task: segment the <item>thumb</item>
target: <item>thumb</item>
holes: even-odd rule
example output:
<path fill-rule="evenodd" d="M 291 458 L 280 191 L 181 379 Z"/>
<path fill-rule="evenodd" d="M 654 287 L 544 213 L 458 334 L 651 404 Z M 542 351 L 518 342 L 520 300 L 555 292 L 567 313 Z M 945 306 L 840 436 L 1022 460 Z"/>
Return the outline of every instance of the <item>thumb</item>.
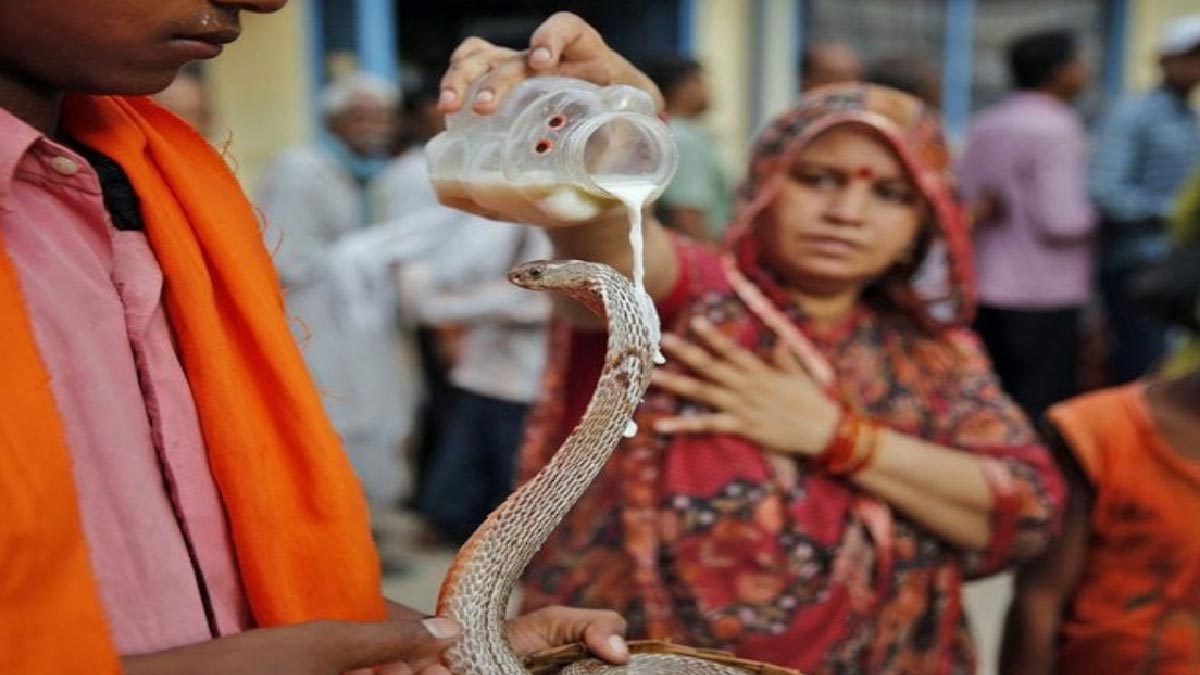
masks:
<path fill-rule="evenodd" d="M 773 360 L 776 366 L 786 373 L 794 375 L 803 374 L 807 374 L 803 366 L 783 340 L 778 340 L 774 346 L 773 355 Z"/>
<path fill-rule="evenodd" d="M 422 620 L 396 620 L 364 623 L 340 622 L 330 629 L 336 632 L 331 638 L 336 652 L 333 656 L 336 668 L 340 672 L 395 662 L 409 662 L 436 657 L 460 635 L 460 628 L 456 623 L 448 619 L 436 617 Z"/>

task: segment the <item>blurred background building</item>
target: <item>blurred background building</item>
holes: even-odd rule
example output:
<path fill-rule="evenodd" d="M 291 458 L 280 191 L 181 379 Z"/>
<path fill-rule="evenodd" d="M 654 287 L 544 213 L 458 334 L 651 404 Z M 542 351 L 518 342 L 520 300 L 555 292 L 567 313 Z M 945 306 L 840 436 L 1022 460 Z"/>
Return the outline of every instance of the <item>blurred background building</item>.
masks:
<path fill-rule="evenodd" d="M 1196 8 L 1194 0 L 993 0 L 635 0 L 294 0 L 282 14 L 270 18 L 246 16 L 246 37 L 201 73 L 212 98 L 214 141 L 228 143 L 243 178 L 251 183 L 266 160 L 281 148 L 310 140 L 317 131 L 316 92 L 333 76 L 359 68 L 400 81 L 402 90 L 419 88 L 421 78 L 436 78 L 455 43 L 474 34 L 517 47 L 543 17 L 558 9 L 571 9 L 595 24 L 615 47 L 635 60 L 666 54 L 693 55 L 704 64 L 713 88 L 714 107 L 708 118 L 729 170 L 740 165 L 747 140 L 760 123 L 792 101 L 799 84 L 799 59 L 807 44 L 839 41 L 857 49 L 867 64 L 903 57 L 913 67 L 930 66 L 951 133 L 961 134 L 971 112 L 1000 98 L 1007 86 L 1002 50 L 1015 35 L 1038 28 L 1069 27 L 1078 33 L 1100 80 L 1085 102 L 1085 113 L 1093 112 L 1122 91 L 1150 87 L 1154 77 L 1153 43 L 1163 23 Z"/>

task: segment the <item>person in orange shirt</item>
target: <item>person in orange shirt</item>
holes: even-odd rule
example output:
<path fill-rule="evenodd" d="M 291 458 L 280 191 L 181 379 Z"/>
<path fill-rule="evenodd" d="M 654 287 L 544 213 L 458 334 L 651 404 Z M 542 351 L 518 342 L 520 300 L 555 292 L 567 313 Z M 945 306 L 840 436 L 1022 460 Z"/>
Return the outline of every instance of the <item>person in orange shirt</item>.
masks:
<path fill-rule="evenodd" d="M 1157 377 L 1085 395 L 1050 408 L 1047 431 L 1072 488 L 1061 536 L 1044 557 L 1019 571 L 1004 638 L 1001 671 L 1004 675 L 1178 675 L 1200 673 L 1200 542 L 1195 515 L 1200 512 L 1200 369 L 1175 377 Z M 1200 335 L 1200 246 L 1181 249 L 1140 280 L 1139 293 L 1147 311 Z"/>
<path fill-rule="evenodd" d="M 187 61 L 215 56 L 239 35 L 241 11 L 273 13 L 285 0 L 0 0 L 0 553 L 0 672 L 27 675 L 73 673 L 154 675 L 286 673 L 296 675 L 447 673 L 436 660 L 460 629 L 448 619 L 430 618 L 383 598 L 364 498 L 289 330 L 281 291 L 252 207 L 223 158 L 188 124 L 143 96 L 165 88 Z M 601 658 L 624 660 L 623 619 L 612 613 L 555 608 L 511 621 L 508 635 L 519 652 L 582 640 Z M 550 25 L 547 70 L 570 66 L 578 51 L 558 59 L 572 36 Z"/>

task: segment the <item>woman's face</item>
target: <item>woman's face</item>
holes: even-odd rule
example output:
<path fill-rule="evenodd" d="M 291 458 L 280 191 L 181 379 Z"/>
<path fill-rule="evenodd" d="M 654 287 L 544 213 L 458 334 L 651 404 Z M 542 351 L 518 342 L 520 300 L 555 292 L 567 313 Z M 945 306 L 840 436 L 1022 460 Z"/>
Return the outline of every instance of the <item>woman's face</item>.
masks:
<path fill-rule="evenodd" d="M 766 263 L 789 285 L 800 291 L 824 295 L 857 292 L 908 254 L 919 231 L 926 211 L 923 199 L 900 162 L 886 144 L 866 129 L 845 125 L 825 131 L 799 151 L 776 198 L 768 208 L 759 240 Z"/>

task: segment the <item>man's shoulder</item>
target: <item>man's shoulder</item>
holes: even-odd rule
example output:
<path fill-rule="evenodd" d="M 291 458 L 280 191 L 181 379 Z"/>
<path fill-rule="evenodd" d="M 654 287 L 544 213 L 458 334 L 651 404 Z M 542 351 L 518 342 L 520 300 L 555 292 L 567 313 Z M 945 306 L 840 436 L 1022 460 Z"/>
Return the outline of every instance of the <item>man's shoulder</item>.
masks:
<path fill-rule="evenodd" d="M 1112 103 L 1106 116 L 1110 120 L 1118 120 L 1126 122 L 1134 122 L 1142 120 L 1153 114 L 1161 105 L 1162 101 L 1157 91 L 1152 91 L 1135 94 L 1128 94 L 1119 98 Z"/>
<path fill-rule="evenodd" d="M 274 163 L 322 165 L 326 164 L 328 160 L 325 155 L 318 147 L 311 145 L 297 145 L 286 148 L 278 153 L 273 158 Z"/>
<path fill-rule="evenodd" d="M 968 127 L 968 137 L 984 137 L 995 134 L 1005 134 L 1022 124 L 1021 111 L 1012 101 L 1006 99 L 980 109 L 972 118 Z"/>
<path fill-rule="evenodd" d="M 388 161 L 375 180 L 380 183 L 390 183 L 394 182 L 407 183 L 415 178 L 419 178 L 428 181 L 428 172 L 424 152 L 419 149 L 411 149 Z"/>
<path fill-rule="evenodd" d="M 980 127 L 989 131 L 1007 133 L 1026 133 L 1036 135 L 1049 131 L 1057 131 L 1082 128 L 1082 121 L 1070 106 L 1045 100 L 1016 100 L 1010 99 L 996 104 L 979 112 L 978 119 Z"/>
<path fill-rule="evenodd" d="M 337 173 L 336 165 L 319 147 L 308 145 L 296 145 L 280 151 L 269 160 L 263 171 L 263 178 L 290 176 L 294 179 L 299 179 L 304 176 L 309 176 L 322 181 Z"/>
<path fill-rule="evenodd" d="M 669 125 L 676 139 L 677 143 L 699 145 L 706 145 L 710 142 L 708 137 L 708 133 L 705 127 L 697 121 L 684 118 L 671 118 Z"/>

